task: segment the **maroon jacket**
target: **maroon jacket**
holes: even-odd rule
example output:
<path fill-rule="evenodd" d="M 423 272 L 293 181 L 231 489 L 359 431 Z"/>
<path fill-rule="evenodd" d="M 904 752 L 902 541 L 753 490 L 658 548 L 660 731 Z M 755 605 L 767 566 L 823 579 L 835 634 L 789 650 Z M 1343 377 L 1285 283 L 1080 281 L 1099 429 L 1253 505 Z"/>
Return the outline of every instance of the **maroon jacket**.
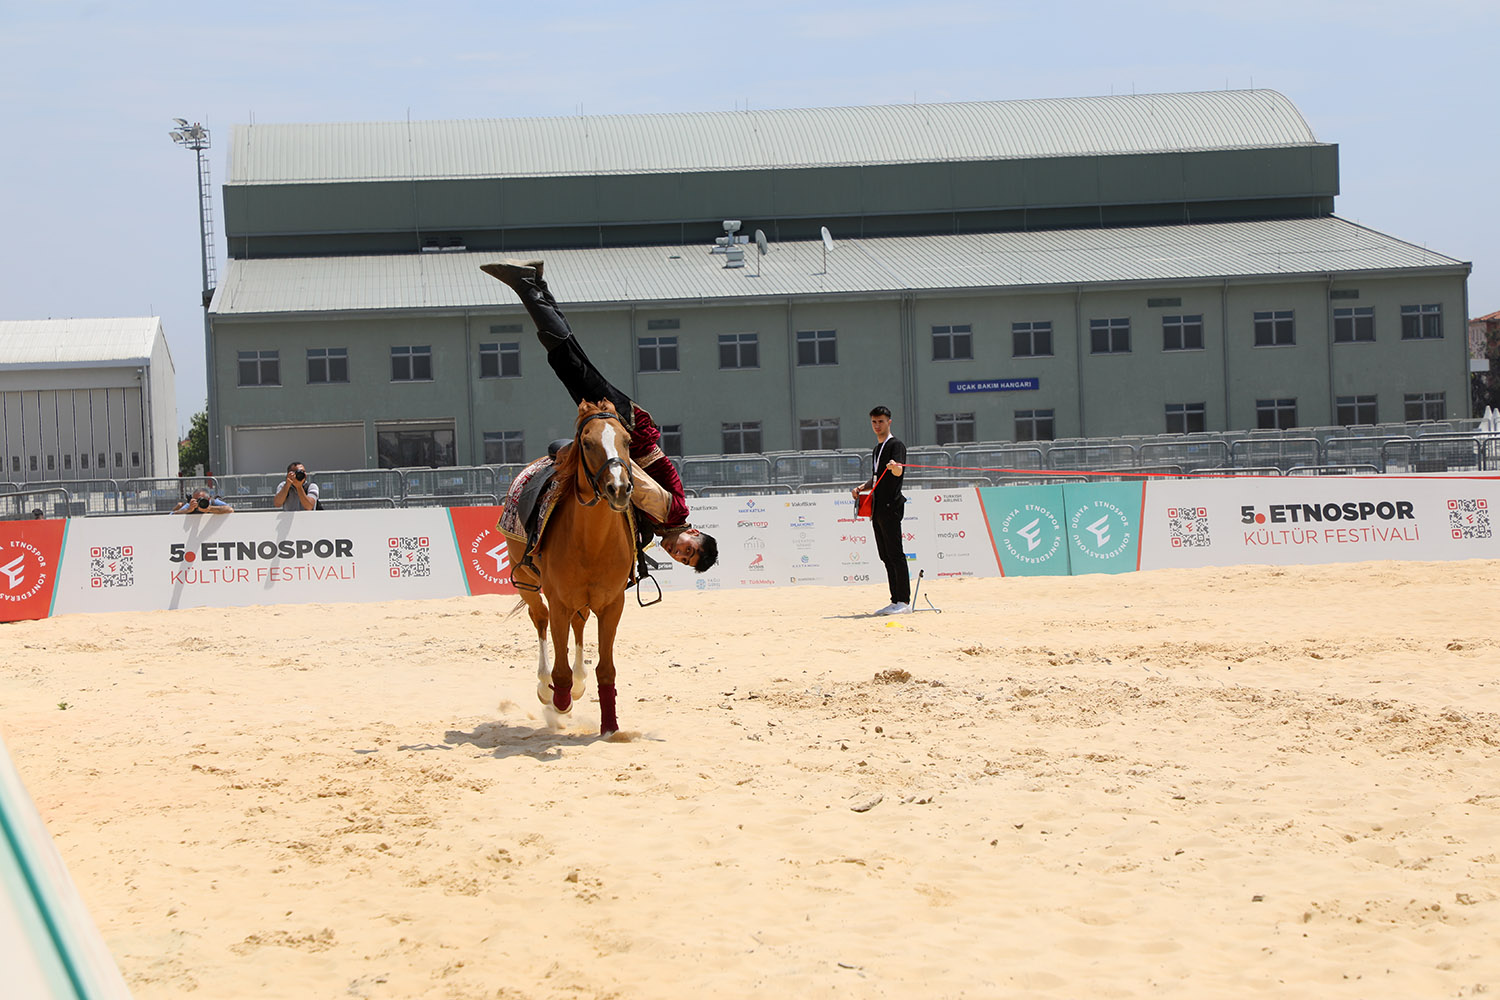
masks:
<path fill-rule="evenodd" d="M 633 406 L 635 427 L 632 433 L 630 457 L 657 483 L 672 496 L 666 524 L 661 524 L 639 512 L 642 521 L 656 533 L 683 527 L 687 524 L 689 512 L 681 479 L 674 465 L 660 449 L 660 431 L 648 413 L 638 406 Z"/>

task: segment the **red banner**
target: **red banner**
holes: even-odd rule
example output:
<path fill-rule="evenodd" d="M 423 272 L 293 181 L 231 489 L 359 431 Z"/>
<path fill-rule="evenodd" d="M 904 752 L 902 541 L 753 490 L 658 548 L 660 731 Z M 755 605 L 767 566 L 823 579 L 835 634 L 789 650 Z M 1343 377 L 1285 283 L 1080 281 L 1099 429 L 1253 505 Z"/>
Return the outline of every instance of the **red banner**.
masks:
<path fill-rule="evenodd" d="M 0 622 L 47 618 L 50 613 L 66 524 L 65 520 L 0 521 Z"/>
<path fill-rule="evenodd" d="M 511 572 L 505 538 L 495 528 L 502 509 L 498 506 L 450 508 L 450 515 L 470 594 L 515 594 L 516 590 L 511 582 Z"/>

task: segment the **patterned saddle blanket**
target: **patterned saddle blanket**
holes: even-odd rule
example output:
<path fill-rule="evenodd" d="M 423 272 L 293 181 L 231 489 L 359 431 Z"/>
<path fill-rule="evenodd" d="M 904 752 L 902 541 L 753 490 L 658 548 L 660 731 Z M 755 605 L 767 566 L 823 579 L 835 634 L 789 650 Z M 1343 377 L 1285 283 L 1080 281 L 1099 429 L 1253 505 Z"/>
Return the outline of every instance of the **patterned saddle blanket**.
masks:
<path fill-rule="evenodd" d="M 515 477 L 501 505 L 502 511 L 496 527 L 502 535 L 524 542 L 528 539 L 528 524 L 536 524 L 535 537 L 540 538 L 551 513 L 556 504 L 560 488 L 553 475 L 555 462 L 551 457 L 543 457 L 532 462 Z"/>

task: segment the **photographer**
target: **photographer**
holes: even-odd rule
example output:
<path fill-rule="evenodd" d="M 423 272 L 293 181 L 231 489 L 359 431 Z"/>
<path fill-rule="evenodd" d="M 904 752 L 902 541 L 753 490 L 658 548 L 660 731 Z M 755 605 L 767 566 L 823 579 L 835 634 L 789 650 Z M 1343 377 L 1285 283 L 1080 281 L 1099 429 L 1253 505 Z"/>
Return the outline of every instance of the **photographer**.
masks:
<path fill-rule="evenodd" d="M 273 506 L 286 511 L 315 510 L 318 506 L 319 489 L 316 483 L 309 481 L 305 467 L 302 463 L 294 461 L 288 465 L 286 479 L 273 498 Z"/>
<path fill-rule="evenodd" d="M 170 513 L 177 514 L 225 514 L 233 512 L 233 508 L 221 499 L 211 496 L 206 488 L 199 488 L 194 490 L 190 497 Z"/>

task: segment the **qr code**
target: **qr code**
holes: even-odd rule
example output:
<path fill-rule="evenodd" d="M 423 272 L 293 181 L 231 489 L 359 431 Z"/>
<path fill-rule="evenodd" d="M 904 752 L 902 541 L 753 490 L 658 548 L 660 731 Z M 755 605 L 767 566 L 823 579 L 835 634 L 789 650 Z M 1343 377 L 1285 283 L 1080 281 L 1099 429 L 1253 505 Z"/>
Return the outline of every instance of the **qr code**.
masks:
<path fill-rule="evenodd" d="M 1194 547 L 1208 547 L 1211 543 L 1207 507 L 1170 507 L 1167 511 L 1169 525 L 1170 543 L 1173 548 Z"/>
<path fill-rule="evenodd" d="M 1483 498 L 1472 499 L 1448 500 L 1449 522 L 1452 538 L 1459 540 L 1479 539 L 1493 537 L 1487 500 Z"/>
<path fill-rule="evenodd" d="M 431 573 L 431 566 L 429 537 L 424 536 L 389 537 L 389 573 L 392 578 L 410 578 L 429 577 Z"/>
<path fill-rule="evenodd" d="M 90 548 L 90 584 L 94 589 L 130 587 L 134 585 L 133 547 L 128 545 L 122 546 L 94 546 Z"/>

